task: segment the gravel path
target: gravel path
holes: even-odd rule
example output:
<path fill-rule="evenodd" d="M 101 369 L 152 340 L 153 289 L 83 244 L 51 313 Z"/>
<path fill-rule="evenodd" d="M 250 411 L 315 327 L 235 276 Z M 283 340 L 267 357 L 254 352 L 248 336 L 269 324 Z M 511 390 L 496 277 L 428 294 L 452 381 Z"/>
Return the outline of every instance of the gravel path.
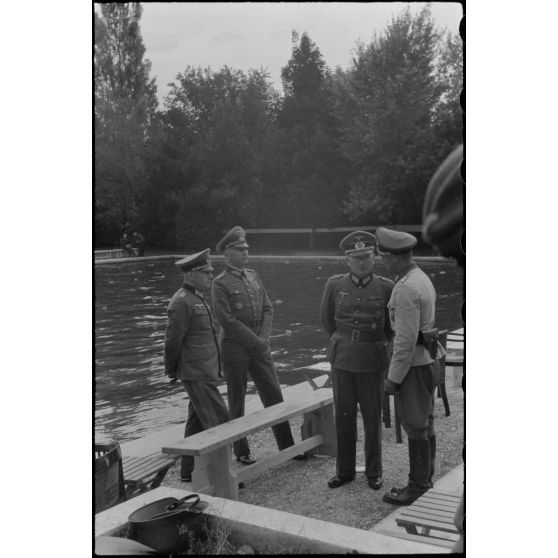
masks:
<path fill-rule="evenodd" d="M 314 456 L 305 461 L 290 461 L 275 467 L 246 483 L 245 488 L 240 491 L 240 501 L 318 519 L 367 530 L 395 510 L 395 506 L 383 502 L 382 495 L 392 487 L 406 484 L 408 473 L 408 455 L 406 435 L 403 431 L 403 444 L 396 443 L 393 422 L 393 405 L 392 401 L 392 427 L 383 430 L 383 453 L 384 487 L 376 492 L 368 487 L 365 475 L 358 473 L 355 481 L 336 489 L 328 489 L 327 480 L 335 474 L 335 458 L 324 456 Z M 446 388 L 452 416 L 446 417 L 441 397 L 435 399 L 435 424 L 438 452 L 436 462 L 435 481 L 462 462 L 462 453 L 464 438 L 464 395 L 460 385 L 461 375 L 456 378 L 450 372 L 446 380 Z M 270 428 L 249 437 L 251 452 L 257 458 L 270 454 L 277 448 Z M 190 489 L 192 485 L 183 483 L 179 479 L 180 466 L 178 461 L 170 470 L 162 486 Z M 358 417 L 357 465 L 364 464 L 362 419 Z M 301 416 L 290 421 L 295 440 L 300 438 Z"/>

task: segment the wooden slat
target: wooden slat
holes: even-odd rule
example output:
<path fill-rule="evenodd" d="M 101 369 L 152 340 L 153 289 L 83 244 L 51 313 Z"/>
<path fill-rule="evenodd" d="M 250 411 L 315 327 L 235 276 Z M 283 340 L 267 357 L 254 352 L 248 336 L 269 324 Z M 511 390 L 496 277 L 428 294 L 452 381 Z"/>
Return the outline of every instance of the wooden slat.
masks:
<path fill-rule="evenodd" d="M 416 505 L 429 506 L 442 506 L 447 507 L 450 509 L 456 509 L 459 504 L 459 500 L 447 500 L 439 498 L 433 497 L 428 497 L 420 500 L 421 502 L 415 501 L 413 505 L 418 504 Z"/>
<path fill-rule="evenodd" d="M 447 511 L 449 512 L 457 510 L 457 504 L 453 504 L 445 503 L 438 501 L 426 501 L 424 500 L 420 502 L 416 501 L 411 506 L 422 507 L 428 509 L 435 509 L 441 511 Z"/>
<path fill-rule="evenodd" d="M 430 544 L 443 547 L 452 549 L 455 545 L 457 541 L 446 539 L 440 537 L 410 534 L 403 531 L 395 533 L 396 532 L 380 529 L 375 529 L 374 531 L 379 533 L 398 538 L 422 543 L 426 544 Z"/>
<path fill-rule="evenodd" d="M 261 459 L 251 465 L 246 466 L 241 469 L 234 475 L 239 483 L 250 479 L 269 468 L 284 462 L 299 454 L 309 450 L 322 444 L 324 437 L 320 434 L 308 438 L 267 458 Z"/>
<path fill-rule="evenodd" d="M 431 520 L 425 518 L 417 517 L 407 518 L 402 516 L 396 518 L 396 523 L 401 526 L 410 525 L 414 525 L 418 527 L 424 527 L 441 531 L 454 533 L 458 533 L 456 526 L 452 523 L 446 522 L 442 522 Z"/>
<path fill-rule="evenodd" d="M 414 518 L 421 518 L 427 520 L 431 520 L 438 521 L 444 523 L 453 523 L 455 514 L 451 514 L 449 513 L 441 515 L 435 512 L 431 512 L 422 510 L 405 510 L 400 517 L 405 519 L 410 520 Z"/>
<path fill-rule="evenodd" d="M 461 496 L 453 494 L 444 493 L 438 492 L 432 490 L 428 490 L 420 499 L 433 499 L 446 501 L 453 502 L 460 502 Z"/>
<path fill-rule="evenodd" d="M 153 476 L 166 469 L 170 468 L 173 464 L 167 464 L 163 466 L 159 465 L 160 466 L 153 466 L 150 468 L 143 471 L 139 471 L 130 476 L 126 477 L 124 482 L 140 482 Z"/>
<path fill-rule="evenodd" d="M 439 510 L 427 507 L 422 507 L 418 506 L 411 511 L 419 514 L 422 513 L 429 514 L 437 516 L 441 518 L 452 518 L 456 515 L 454 511 L 444 510 Z M 404 511 L 406 512 L 411 509 L 412 505 L 411 507 Z"/>
<path fill-rule="evenodd" d="M 304 395 L 299 401 L 295 399 L 277 404 L 233 420 L 180 440 L 170 445 L 166 445 L 162 449 L 163 454 L 178 455 L 202 455 L 224 446 L 262 429 L 285 421 L 302 413 L 333 404 L 332 388 L 323 388 Z"/>
<path fill-rule="evenodd" d="M 145 476 L 148 474 L 147 471 L 157 471 L 166 467 L 173 465 L 174 460 L 164 459 L 158 458 L 160 459 L 147 459 L 137 463 L 134 463 L 133 467 L 124 469 L 124 474 L 125 478 L 132 477 L 136 477 L 142 474 Z"/>

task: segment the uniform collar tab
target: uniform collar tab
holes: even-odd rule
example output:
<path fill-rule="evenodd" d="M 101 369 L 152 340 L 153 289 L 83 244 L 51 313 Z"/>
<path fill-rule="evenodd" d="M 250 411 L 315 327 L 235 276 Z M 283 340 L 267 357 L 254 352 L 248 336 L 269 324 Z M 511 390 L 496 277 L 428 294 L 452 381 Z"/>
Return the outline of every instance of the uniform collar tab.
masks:
<path fill-rule="evenodd" d="M 358 277 L 352 273 L 350 273 L 350 278 L 357 288 L 362 288 L 366 286 L 372 279 L 372 274 L 367 275 L 361 278 Z"/>
<path fill-rule="evenodd" d="M 227 270 L 234 274 L 241 276 L 245 276 L 245 268 L 239 269 L 241 268 L 237 268 L 229 264 L 227 264 Z"/>

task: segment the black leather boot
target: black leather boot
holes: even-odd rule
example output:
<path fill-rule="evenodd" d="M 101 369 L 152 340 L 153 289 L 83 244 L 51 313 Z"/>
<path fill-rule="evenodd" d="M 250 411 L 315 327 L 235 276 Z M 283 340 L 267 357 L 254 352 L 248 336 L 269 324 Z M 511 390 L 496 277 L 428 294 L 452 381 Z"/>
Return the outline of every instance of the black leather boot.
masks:
<path fill-rule="evenodd" d="M 428 438 L 430 443 L 430 471 L 428 479 L 429 486 L 433 488 L 433 478 L 435 470 L 436 445 L 436 434 Z"/>
<path fill-rule="evenodd" d="M 409 483 L 403 489 L 394 489 L 384 495 L 383 501 L 397 505 L 409 505 L 427 491 L 431 486 L 428 481 L 431 468 L 431 445 L 428 439 L 422 440 L 408 439 L 409 449 L 410 468 Z"/>

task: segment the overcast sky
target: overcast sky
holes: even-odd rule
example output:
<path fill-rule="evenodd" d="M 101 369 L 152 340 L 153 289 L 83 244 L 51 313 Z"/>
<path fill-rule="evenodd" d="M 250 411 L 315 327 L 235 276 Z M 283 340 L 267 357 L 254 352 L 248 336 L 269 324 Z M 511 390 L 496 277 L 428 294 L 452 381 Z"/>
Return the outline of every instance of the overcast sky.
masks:
<path fill-rule="evenodd" d="M 281 90 L 280 70 L 288 61 L 291 55 L 291 30 L 295 30 L 301 35 L 305 30 L 319 48 L 328 66 L 332 69 L 339 65 L 344 68 L 349 67 L 352 51 L 358 38 L 369 43 L 375 31 L 384 30 L 393 17 L 408 5 L 415 14 L 426 4 L 422 2 L 316 3 L 161 3 L 142 3 L 143 9 L 141 28 L 146 50 L 146 56 L 152 63 L 151 75 L 156 77 L 160 101 L 168 91 L 168 84 L 188 66 L 212 67 L 215 71 L 225 65 L 246 71 L 250 68 L 267 68 L 275 88 Z M 440 26 L 457 33 L 462 10 L 458 2 L 436 2 L 431 4 L 433 17 Z"/>

